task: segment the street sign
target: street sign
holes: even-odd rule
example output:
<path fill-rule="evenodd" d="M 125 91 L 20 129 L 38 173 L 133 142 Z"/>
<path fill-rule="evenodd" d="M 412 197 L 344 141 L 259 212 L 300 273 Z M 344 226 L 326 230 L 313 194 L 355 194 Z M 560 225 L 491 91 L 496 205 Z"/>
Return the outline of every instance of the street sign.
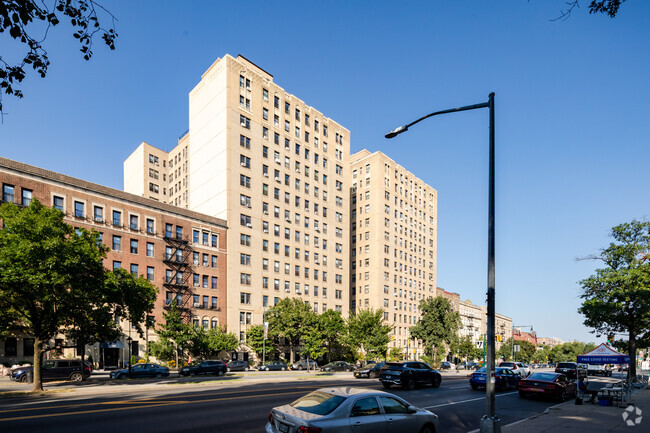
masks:
<path fill-rule="evenodd" d="M 268 339 L 268 327 L 269 323 L 270 322 L 266 321 L 264 323 L 264 335 L 263 339 L 266 340 Z"/>
<path fill-rule="evenodd" d="M 477 349 L 478 347 L 479 349 L 483 348 L 483 340 L 480 340 L 476 342 Z"/>
<path fill-rule="evenodd" d="M 520 347 L 522 346 L 518 345 L 514 345 L 514 350 L 515 352 L 519 352 L 520 351 Z"/>

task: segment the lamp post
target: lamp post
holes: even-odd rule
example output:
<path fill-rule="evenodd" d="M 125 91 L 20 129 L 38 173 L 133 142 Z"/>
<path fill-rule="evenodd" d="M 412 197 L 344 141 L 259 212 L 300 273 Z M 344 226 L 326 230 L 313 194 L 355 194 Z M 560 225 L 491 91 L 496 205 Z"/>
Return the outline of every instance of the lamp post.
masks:
<path fill-rule="evenodd" d="M 495 114 L 494 97 L 494 91 L 489 96 L 487 102 L 455 108 L 433 112 L 405 125 L 401 126 L 386 134 L 386 138 L 390 139 L 408 130 L 408 128 L 430 117 L 438 115 L 484 108 L 489 108 L 489 166 L 488 209 L 488 259 L 487 282 L 487 337 L 486 342 L 487 362 L 486 366 L 489 379 L 486 382 L 486 415 L 481 419 L 480 428 L 481 433 L 496 432 L 501 432 L 500 420 L 495 414 L 495 386 L 494 382 L 495 360 L 495 227 L 495 184 L 494 180 L 495 174 L 495 135 L 494 118 Z"/>
<path fill-rule="evenodd" d="M 129 335 L 126 339 L 128 346 L 129 350 L 128 365 L 128 377 L 131 378 L 132 366 L 131 359 L 131 355 L 132 339 Z"/>

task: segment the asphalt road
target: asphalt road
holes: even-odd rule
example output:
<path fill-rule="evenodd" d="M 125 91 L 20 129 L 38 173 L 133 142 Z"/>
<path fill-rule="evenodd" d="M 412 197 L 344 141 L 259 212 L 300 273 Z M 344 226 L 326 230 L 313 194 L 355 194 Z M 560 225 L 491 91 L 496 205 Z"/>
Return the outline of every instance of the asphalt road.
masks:
<path fill-rule="evenodd" d="M 262 432 L 271 407 L 288 403 L 314 389 L 331 386 L 360 386 L 376 389 L 383 389 L 376 379 L 356 380 L 344 375 L 336 375 L 336 379 L 294 381 L 289 378 L 259 383 L 227 383 L 210 378 L 204 383 L 176 386 L 172 385 L 138 390 L 127 386 L 123 391 L 97 396 L 102 390 L 84 395 L 59 395 L 42 399 L 7 399 L 0 401 L 0 431 L 45 432 L 51 433 L 126 432 L 146 433 L 185 432 Z M 427 386 L 410 392 L 393 387 L 389 390 L 417 406 L 429 409 L 439 415 L 441 432 L 468 432 L 479 428 L 480 419 L 485 412 L 485 392 L 471 390 L 466 376 L 444 376 L 442 385 L 437 390 Z M 496 409 L 503 426 L 537 414 L 559 402 L 551 401 L 520 399 L 516 390 L 496 394 Z"/>

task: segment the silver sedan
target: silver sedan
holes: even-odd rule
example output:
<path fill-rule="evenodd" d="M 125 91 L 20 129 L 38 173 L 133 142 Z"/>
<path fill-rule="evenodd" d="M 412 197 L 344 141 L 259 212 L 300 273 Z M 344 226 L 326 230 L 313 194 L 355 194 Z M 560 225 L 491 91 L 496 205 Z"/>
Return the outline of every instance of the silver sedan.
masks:
<path fill-rule="evenodd" d="M 271 410 L 265 429 L 266 433 L 402 433 L 408 432 L 433 433 L 438 432 L 438 416 L 428 411 L 417 408 L 394 394 L 362 388 L 339 387 L 337 388 L 323 388 L 312 392 L 287 405 L 276 407 Z"/>

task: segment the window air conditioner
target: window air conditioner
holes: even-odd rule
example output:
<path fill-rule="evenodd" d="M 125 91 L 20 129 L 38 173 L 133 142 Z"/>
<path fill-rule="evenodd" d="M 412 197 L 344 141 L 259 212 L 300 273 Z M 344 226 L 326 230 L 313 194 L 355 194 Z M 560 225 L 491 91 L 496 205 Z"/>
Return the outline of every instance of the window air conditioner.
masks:
<path fill-rule="evenodd" d="M 199 306 L 200 308 L 200 303 L 194 303 L 193 306 L 198 308 Z"/>
<path fill-rule="evenodd" d="M 252 227 L 252 224 L 250 223 L 246 223 L 246 226 L 250 228 Z"/>

